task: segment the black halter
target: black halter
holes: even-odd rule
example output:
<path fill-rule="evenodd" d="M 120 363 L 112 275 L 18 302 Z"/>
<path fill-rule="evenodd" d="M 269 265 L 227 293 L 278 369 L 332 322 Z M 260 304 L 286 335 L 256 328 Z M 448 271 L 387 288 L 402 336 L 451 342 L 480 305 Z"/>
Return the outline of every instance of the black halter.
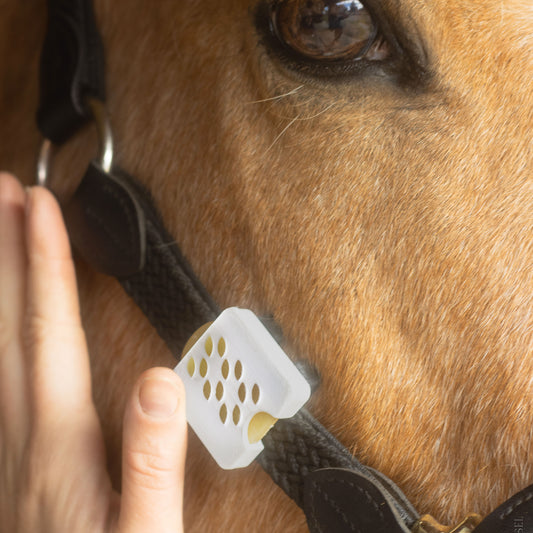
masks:
<path fill-rule="evenodd" d="M 109 159 L 106 164 L 91 162 L 79 187 L 63 209 L 73 246 L 86 261 L 99 270 L 116 278 L 148 318 L 178 360 L 186 340 L 202 325 L 213 320 L 220 310 L 196 276 L 165 227 L 149 192 L 139 182 L 119 169 L 113 168 Z M 414 531 L 431 533 L 448 529 L 431 529 L 431 518 L 422 518 L 395 484 L 381 473 L 362 464 L 305 409 L 291 419 L 279 421 L 263 439 L 265 449 L 257 460 L 277 484 L 304 510 L 311 532 L 405 533 Z M 101 106 L 88 104 L 105 102 L 104 51 L 90 0 L 49 0 L 48 28 L 42 54 L 40 106 L 37 115 L 39 129 L 47 140 L 59 146 L 72 137 L 82 126 L 96 119 L 101 126 L 103 118 L 93 116 Z M 533 485 L 506 501 L 478 525 L 454 531 L 481 533 L 533 533 Z M 46 160 L 40 168 L 46 175 Z M 302 368 L 313 379 L 305 363 Z"/>

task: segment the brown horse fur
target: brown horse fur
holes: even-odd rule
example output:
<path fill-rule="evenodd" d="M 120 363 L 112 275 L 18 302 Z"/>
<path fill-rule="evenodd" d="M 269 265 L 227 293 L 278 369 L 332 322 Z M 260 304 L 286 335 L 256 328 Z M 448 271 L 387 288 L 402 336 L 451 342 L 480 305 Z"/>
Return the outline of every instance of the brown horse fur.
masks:
<path fill-rule="evenodd" d="M 418 58 L 415 77 L 401 62 L 396 77 L 378 69 L 372 75 L 320 78 L 286 64 L 268 50 L 268 41 L 255 25 L 255 0 L 205 0 L 201 2 L 96 0 L 96 10 L 107 52 L 109 109 L 116 139 L 116 161 L 150 188 L 171 231 L 207 288 L 222 306 L 248 306 L 260 313 L 272 313 L 284 330 L 288 350 L 315 363 L 323 380 L 309 407 L 316 417 L 362 460 L 393 478 L 421 512 L 429 512 L 444 522 L 455 522 L 469 511 L 485 513 L 533 480 L 533 313 L 533 201 L 531 131 L 533 120 L 533 12 L 530 0 L 385 0 L 371 3 L 382 25 L 390 24 L 407 55 Z M 94 396 L 101 415 L 113 478 L 119 478 L 121 420 L 126 396 L 141 371 L 153 365 L 173 366 L 173 357 L 116 282 L 79 264 L 79 282 L 94 371 Z M 189 438 L 185 511 L 186 531 L 305 531 L 304 516 L 258 466 L 230 473 L 219 470 L 193 435 Z M 0 0 L 0 165 L 30 183 L 40 142 L 33 118 L 37 103 L 38 61 L 46 17 L 44 1 Z M 62 193 L 73 185 L 95 149 L 90 130 L 62 149 L 54 169 L 54 188 Z"/>

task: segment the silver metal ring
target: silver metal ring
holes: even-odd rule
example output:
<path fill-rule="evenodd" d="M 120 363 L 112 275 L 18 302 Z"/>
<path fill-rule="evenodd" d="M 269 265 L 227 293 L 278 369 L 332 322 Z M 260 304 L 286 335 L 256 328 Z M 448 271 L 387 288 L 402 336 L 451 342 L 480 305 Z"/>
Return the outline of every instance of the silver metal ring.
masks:
<path fill-rule="evenodd" d="M 86 103 L 90 110 L 97 130 L 98 140 L 98 154 L 97 159 L 101 167 L 107 174 L 111 171 L 114 153 L 113 148 L 113 140 L 111 127 L 104 103 L 99 100 L 89 98 Z M 49 181 L 50 167 L 54 145 L 49 139 L 44 139 L 40 151 L 37 164 L 37 172 L 36 181 L 37 185 L 46 187 Z"/>
<path fill-rule="evenodd" d="M 107 173 L 111 171 L 114 153 L 113 148 L 113 140 L 111 127 L 108 115 L 104 104 L 102 101 L 94 99 L 88 99 L 87 103 L 91 111 L 96 125 L 99 142 L 99 152 L 98 159 L 103 170 Z"/>
<path fill-rule="evenodd" d="M 41 145 L 37 166 L 37 177 L 36 181 L 37 185 L 45 187 L 47 186 L 48 176 L 50 165 L 51 156 L 52 148 L 52 142 L 48 139 L 44 139 Z"/>

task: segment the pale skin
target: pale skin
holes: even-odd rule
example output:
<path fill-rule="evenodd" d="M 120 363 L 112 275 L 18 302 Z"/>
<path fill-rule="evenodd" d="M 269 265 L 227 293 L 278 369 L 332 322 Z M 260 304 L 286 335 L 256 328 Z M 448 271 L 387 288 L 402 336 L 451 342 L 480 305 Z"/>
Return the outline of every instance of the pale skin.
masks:
<path fill-rule="evenodd" d="M 92 399 L 89 358 L 80 316 L 75 274 L 68 239 L 59 208 L 53 196 L 43 188 L 26 189 L 11 175 L 0 172 L 0 517 L 0 533 L 75 532 L 137 533 L 151 531 L 175 533 L 183 531 L 182 512 L 183 482 L 186 444 L 185 397 L 182 382 L 169 368 L 152 368 L 141 375 L 132 392 L 125 413 L 124 428 L 122 494 L 113 491 L 106 468 L 104 447 L 100 424 Z"/>

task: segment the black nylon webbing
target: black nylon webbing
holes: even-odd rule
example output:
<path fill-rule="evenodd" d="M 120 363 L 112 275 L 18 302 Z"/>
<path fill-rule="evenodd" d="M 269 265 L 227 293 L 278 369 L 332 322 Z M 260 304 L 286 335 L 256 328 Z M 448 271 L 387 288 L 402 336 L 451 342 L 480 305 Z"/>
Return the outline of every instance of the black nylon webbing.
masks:
<path fill-rule="evenodd" d="M 41 56 L 40 75 L 40 100 L 37 115 L 37 124 L 44 137 L 59 145 L 68 139 L 91 117 L 85 101 L 89 97 L 105 101 L 104 51 L 101 39 L 95 19 L 91 0 L 48 0 L 48 26 Z"/>
<path fill-rule="evenodd" d="M 311 471 L 321 468 L 349 468 L 359 471 L 366 472 L 366 468 L 356 459 L 314 419 L 307 410 L 303 409 L 292 418 L 279 420 L 263 439 L 265 449 L 258 458 L 258 461 L 280 487 L 299 505 L 303 505 L 303 488 L 302 477 Z"/>
<path fill-rule="evenodd" d="M 390 480 L 378 477 L 373 469 L 367 467 L 361 463 L 305 409 L 301 409 L 293 418 L 279 420 L 262 440 L 265 448 L 257 460 L 274 481 L 303 509 L 304 499 L 304 478 L 310 472 L 324 468 L 343 468 L 360 472 L 372 480 L 384 493 L 389 495 L 392 502 L 405 524 L 410 528 L 419 517 L 418 513 L 403 494 Z"/>
<path fill-rule="evenodd" d="M 151 322 L 176 358 L 180 360 L 183 347 L 190 336 L 201 326 L 216 319 L 220 313 L 220 309 L 199 280 L 183 255 L 175 240 L 166 229 L 149 193 L 144 187 L 124 172 L 119 172 L 120 177 L 127 181 L 144 213 L 146 222 L 146 247 L 143 270 L 127 278 L 119 279 L 121 284 Z"/>

